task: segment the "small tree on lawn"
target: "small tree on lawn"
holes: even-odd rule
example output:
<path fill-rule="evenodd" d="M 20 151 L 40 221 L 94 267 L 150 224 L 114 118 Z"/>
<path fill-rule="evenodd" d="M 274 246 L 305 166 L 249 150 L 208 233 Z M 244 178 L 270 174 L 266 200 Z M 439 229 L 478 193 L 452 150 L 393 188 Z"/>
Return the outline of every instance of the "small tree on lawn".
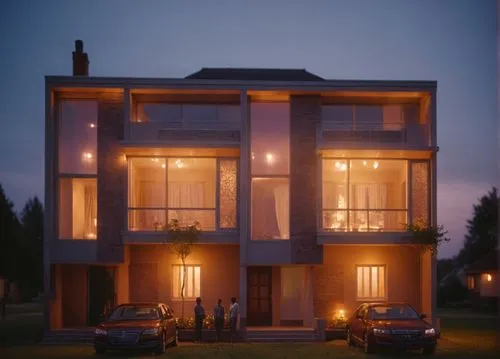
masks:
<path fill-rule="evenodd" d="M 181 298 L 182 302 L 181 319 L 184 320 L 184 294 L 186 279 L 186 274 L 187 270 L 186 265 L 186 260 L 192 252 L 192 248 L 195 243 L 199 241 L 201 232 L 198 221 L 191 225 L 182 226 L 177 219 L 172 219 L 167 226 L 168 238 L 171 241 L 173 249 L 178 258 L 181 260 L 183 273 L 181 287 Z"/>
<path fill-rule="evenodd" d="M 446 236 L 448 232 L 443 225 L 431 226 L 420 220 L 418 220 L 411 224 L 404 224 L 407 231 L 412 233 L 412 242 L 418 245 L 425 251 L 430 251 L 432 255 L 437 254 L 438 248 L 442 243 L 450 241 L 450 238 Z"/>

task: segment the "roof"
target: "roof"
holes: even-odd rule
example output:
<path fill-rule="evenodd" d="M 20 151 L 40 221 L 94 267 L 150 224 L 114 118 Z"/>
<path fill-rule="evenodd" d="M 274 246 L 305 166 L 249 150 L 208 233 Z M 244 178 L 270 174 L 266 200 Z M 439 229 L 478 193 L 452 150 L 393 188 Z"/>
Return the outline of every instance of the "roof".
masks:
<path fill-rule="evenodd" d="M 496 271 L 498 268 L 498 250 L 492 250 L 482 258 L 476 261 L 469 266 L 466 271 L 468 273 L 479 273 L 489 271 Z"/>
<path fill-rule="evenodd" d="M 324 79 L 316 75 L 309 72 L 305 69 L 282 69 L 260 68 L 202 68 L 202 69 L 185 77 L 187 79 L 220 80 L 258 81 L 324 81 Z"/>

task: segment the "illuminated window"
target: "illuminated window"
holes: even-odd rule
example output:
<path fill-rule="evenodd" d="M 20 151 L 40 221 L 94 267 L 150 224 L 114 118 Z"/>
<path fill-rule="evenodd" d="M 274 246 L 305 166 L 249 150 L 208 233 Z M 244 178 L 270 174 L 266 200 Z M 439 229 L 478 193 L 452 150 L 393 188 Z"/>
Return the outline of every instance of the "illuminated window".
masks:
<path fill-rule="evenodd" d="M 475 289 L 476 285 L 475 287 L 475 277 L 473 276 L 468 276 L 467 279 L 467 283 L 468 289 L 472 290 Z"/>
<path fill-rule="evenodd" d="M 64 239 L 82 239 L 93 240 L 97 239 L 97 179 L 93 178 L 61 178 L 59 182 L 59 238 Z"/>
<path fill-rule="evenodd" d="M 256 240 L 289 239 L 290 235 L 289 230 L 290 225 L 289 204 L 290 191 L 289 186 L 290 165 L 289 161 L 290 143 L 290 108 L 289 103 L 252 103 L 250 111 L 251 117 L 251 171 L 252 175 L 251 196 L 251 239 Z"/>
<path fill-rule="evenodd" d="M 172 299 L 181 299 L 182 287 L 184 275 L 186 279 L 184 285 L 184 299 L 194 299 L 200 295 L 201 269 L 199 265 L 186 265 L 184 269 L 182 265 L 173 265 L 172 270 L 173 275 L 172 279 L 173 287 Z"/>
<path fill-rule="evenodd" d="M 201 229 L 205 231 L 215 231 L 221 229 L 232 229 L 237 227 L 237 161 L 233 159 L 158 157 L 128 158 L 128 227 L 130 231 L 163 231 L 172 219 L 176 219 L 184 226 L 199 222 Z M 215 222 L 218 214 L 219 222 Z"/>
<path fill-rule="evenodd" d="M 69 101 L 65 100 L 60 102 L 59 106 L 58 127 L 58 162 L 59 173 L 72 174 L 97 174 L 97 133 L 98 105 L 97 101 L 91 100 L 73 100 Z"/>
<path fill-rule="evenodd" d="M 357 266 L 357 300 L 363 300 L 367 299 L 372 300 L 384 299 L 387 297 L 386 290 L 386 269 L 384 265 L 378 265 L 374 266 Z"/>
<path fill-rule="evenodd" d="M 389 160 L 367 159 L 354 160 L 332 159 L 323 159 L 322 166 L 322 196 L 323 216 L 322 225 L 323 229 L 334 231 L 354 231 L 358 232 L 377 231 L 402 231 L 407 220 L 407 160 Z"/>

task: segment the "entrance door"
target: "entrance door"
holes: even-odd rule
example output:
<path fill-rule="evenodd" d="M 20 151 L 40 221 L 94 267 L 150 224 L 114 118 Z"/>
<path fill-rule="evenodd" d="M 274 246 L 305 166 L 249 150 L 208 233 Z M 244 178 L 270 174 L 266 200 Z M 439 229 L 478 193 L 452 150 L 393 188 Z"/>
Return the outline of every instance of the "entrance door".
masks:
<path fill-rule="evenodd" d="M 248 307 L 247 314 L 247 324 L 250 326 L 272 326 L 272 267 L 247 267 L 247 273 L 248 285 L 247 289 L 248 293 L 247 303 Z"/>
<path fill-rule="evenodd" d="M 97 325 L 101 321 L 103 314 L 113 308 L 115 305 L 114 276 L 114 268 L 109 268 L 97 266 L 90 266 L 88 270 L 88 325 L 93 326 Z"/>

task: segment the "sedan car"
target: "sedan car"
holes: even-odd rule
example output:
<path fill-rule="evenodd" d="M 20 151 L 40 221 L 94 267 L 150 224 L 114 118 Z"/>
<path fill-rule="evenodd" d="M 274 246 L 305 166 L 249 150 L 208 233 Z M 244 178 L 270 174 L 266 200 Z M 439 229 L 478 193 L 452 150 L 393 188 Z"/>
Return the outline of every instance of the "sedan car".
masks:
<path fill-rule="evenodd" d="M 131 303 L 117 306 L 104 321 L 99 324 L 95 330 L 94 343 L 95 353 L 102 353 L 107 350 L 124 349 L 151 349 L 158 353 L 164 353 L 168 344 L 177 345 L 178 341 L 178 330 L 175 317 L 171 308 L 163 303 Z"/>
<path fill-rule="evenodd" d="M 347 341 L 348 345 L 363 345 L 365 353 L 371 353 L 382 347 L 387 347 L 405 349 L 422 349 L 424 354 L 432 355 L 435 351 L 437 343 L 436 338 L 436 331 L 429 323 L 425 321 L 425 315 L 420 315 L 410 305 L 402 303 L 368 303 L 360 305 L 347 323 Z"/>

